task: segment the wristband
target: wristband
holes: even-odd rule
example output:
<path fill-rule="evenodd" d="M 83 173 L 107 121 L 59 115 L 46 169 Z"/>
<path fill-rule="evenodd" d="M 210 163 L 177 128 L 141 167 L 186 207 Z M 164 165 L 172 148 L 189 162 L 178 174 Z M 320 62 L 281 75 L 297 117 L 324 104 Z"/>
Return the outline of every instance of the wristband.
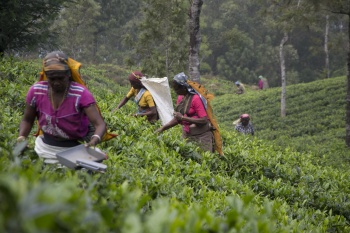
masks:
<path fill-rule="evenodd" d="M 97 137 L 100 143 L 101 140 L 101 137 L 99 135 L 95 134 L 90 137 L 92 138 L 93 137 Z"/>

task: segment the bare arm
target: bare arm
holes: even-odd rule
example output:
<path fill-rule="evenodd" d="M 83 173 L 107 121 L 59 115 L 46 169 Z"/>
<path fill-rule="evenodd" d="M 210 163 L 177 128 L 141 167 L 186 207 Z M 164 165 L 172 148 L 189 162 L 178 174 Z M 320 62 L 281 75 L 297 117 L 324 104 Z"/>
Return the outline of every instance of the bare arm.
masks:
<path fill-rule="evenodd" d="M 174 119 L 175 117 L 178 121 L 182 122 L 180 121 L 186 121 L 192 124 L 200 125 L 201 124 L 206 124 L 208 122 L 208 118 L 207 117 L 197 118 L 186 117 L 184 116 L 179 112 L 174 112 Z"/>
<path fill-rule="evenodd" d="M 117 108 L 113 110 L 115 110 L 119 109 L 123 106 L 128 102 L 129 98 L 125 97 L 120 101 L 120 102 L 117 107 Z"/>
<path fill-rule="evenodd" d="M 141 113 L 136 113 L 135 116 L 152 116 L 156 114 L 157 114 L 157 110 L 155 106 L 151 107 L 148 109 L 148 111 Z"/>
<path fill-rule="evenodd" d="M 100 142 L 106 131 L 106 125 L 103 119 L 98 110 L 96 105 L 94 104 L 95 105 L 90 105 L 90 106 L 84 109 L 85 114 L 88 116 L 89 120 L 93 125 L 95 129 L 94 135 L 98 135 L 100 137 L 91 137 L 90 142 L 87 144 L 90 146 L 94 146 L 98 143 Z"/>
<path fill-rule="evenodd" d="M 198 118 L 184 117 L 181 113 L 177 112 L 174 112 L 174 118 L 169 122 L 167 124 L 156 130 L 156 132 L 158 132 L 160 133 L 179 124 L 179 122 L 184 121 L 186 121 L 192 124 L 206 124 L 208 121 L 207 117 Z"/>
<path fill-rule="evenodd" d="M 159 133 L 160 133 L 179 124 L 178 120 L 175 117 L 165 125 L 161 127 L 154 132 Z"/>
<path fill-rule="evenodd" d="M 26 104 L 24 115 L 20 124 L 19 135 L 20 138 L 22 136 L 26 138 L 29 134 L 32 128 L 36 117 L 36 113 L 35 108 L 30 106 L 31 105 Z"/>

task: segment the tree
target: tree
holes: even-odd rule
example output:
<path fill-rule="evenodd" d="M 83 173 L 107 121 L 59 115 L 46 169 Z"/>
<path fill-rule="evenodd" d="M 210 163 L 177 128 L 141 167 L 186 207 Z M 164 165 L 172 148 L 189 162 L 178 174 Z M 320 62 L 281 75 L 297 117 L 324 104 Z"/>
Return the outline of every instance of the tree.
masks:
<path fill-rule="evenodd" d="M 191 80 L 200 83 L 200 73 L 199 66 L 200 68 L 199 51 L 201 42 L 200 23 L 200 17 L 201 9 L 203 4 L 203 0 L 191 0 L 190 14 L 189 16 L 190 20 L 189 25 L 190 43 L 189 60 L 189 72 Z"/>
<path fill-rule="evenodd" d="M 93 0 L 78 0 L 73 3 L 68 4 L 67 7 L 63 8 L 60 14 L 60 17 L 52 27 L 53 30 L 59 32 L 59 48 L 73 58 L 80 60 L 93 61 L 94 57 L 93 50 L 94 46 L 94 33 L 97 31 L 96 26 L 95 19 L 99 14 L 100 6 Z"/>
<path fill-rule="evenodd" d="M 128 33 L 124 38 L 132 52 L 128 59 L 127 64 L 130 66 L 142 66 L 142 71 L 146 74 L 151 74 L 157 76 L 170 76 L 185 70 L 188 66 L 188 48 L 189 46 L 187 22 L 188 18 L 188 5 L 185 1 L 173 0 L 169 1 L 157 0 L 144 0 L 141 7 L 142 9 L 139 14 L 134 25 L 133 30 Z"/>
<path fill-rule="evenodd" d="M 279 47 L 279 57 L 280 61 L 281 79 L 281 117 L 286 117 L 286 83 L 287 79 L 286 75 L 285 54 L 284 49 L 285 45 L 289 38 L 288 34 L 292 31 L 295 26 L 295 22 L 298 15 L 298 13 L 294 8 L 293 10 L 293 5 L 290 1 L 286 2 L 283 0 L 277 0 L 271 6 L 268 10 L 270 14 L 270 17 L 272 17 L 271 24 L 282 32 L 283 34 Z M 276 8 L 279 13 L 280 14 L 276 14 Z M 299 1 L 296 8 L 299 8 Z"/>
<path fill-rule="evenodd" d="M 326 77 L 329 78 L 330 78 L 330 74 L 329 59 L 329 50 L 328 46 L 329 34 L 329 15 L 326 15 L 326 24 L 325 28 L 324 43 L 325 58 L 325 65 Z"/>
<path fill-rule="evenodd" d="M 285 117 L 286 115 L 286 70 L 285 63 L 284 50 L 284 46 L 285 44 L 288 40 L 288 33 L 284 31 L 284 35 L 281 41 L 280 46 L 280 57 L 281 75 L 281 113 L 281 117 Z"/>
<path fill-rule="evenodd" d="M 141 0 L 126 1 L 124 0 L 95 0 L 100 6 L 100 14 L 95 17 L 95 23 L 94 25 L 97 29 L 94 34 L 93 50 L 95 62 L 104 62 L 122 64 L 124 56 L 127 51 L 123 44 L 123 36 L 129 31 L 135 31 L 135 29 L 128 24 L 134 19 L 138 19 L 142 15 L 140 5 Z"/>
<path fill-rule="evenodd" d="M 0 0 L 0 55 L 11 50 L 19 50 L 28 49 L 41 44 L 45 44 L 46 41 L 55 36 L 55 33 L 50 31 L 49 28 L 51 24 L 58 14 L 64 3 L 72 1 L 70 0 L 37 0 L 33 1 L 23 0 L 19 0 L 15 1 L 11 0 Z"/>
<path fill-rule="evenodd" d="M 269 77 L 269 83 L 276 87 L 279 82 L 276 78 L 279 77 L 278 55 L 276 35 L 276 31 L 270 27 L 265 25 L 263 19 L 267 16 L 261 14 L 260 11 L 270 5 L 270 2 L 264 1 L 257 3 L 257 0 L 237 0 L 233 1 L 211 0 L 207 0 L 203 6 L 201 32 L 202 30 L 203 41 L 210 50 L 210 56 L 203 57 L 203 61 L 211 67 L 212 74 L 225 78 L 231 81 L 235 81 L 239 80 L 245 83 L 257 83 L 259 74 Z"/>
<path fill-rule="evenodd" d="M 200 28 L 200 14 L 203 1 L 199 0 L 190 1 L 180 0 L 163 1 L 161 0 L 144 0 L 142 5 L 143 15 L 137 18 L 140 22 L 136 24 L 138 30 L 138 34 L 129 33 L 125 38 L 128 41 L 130 48 L 134 48 L 134 52 L 128 60 L 128 65 L 135 65 L 142 64 L 142 70 L 146 73 L 156 74 L 158 76 L 169 76 L 179 72 L 188 70 L 189 74 L 191 80 L 199 82 L 200 78 L 199 66 L 200 66 L 199 52 L 201 39 Z"/>
<path fill-rule="evenodd" d="M 321 0 L 317 1 L 313 0 L 307 0 L 319 8 L 316 9 L 319 9 L 328 13 L 338 14 L 347 16 L 348 23 L 347 30 L 348 28 L 348 33 L 347 64 L 347 86 L 346 107 L 346 144 L 349 148 L 350 146 L 350 5 L 348 0 L 335 0 L 331 1 L 327 0 Z"/>

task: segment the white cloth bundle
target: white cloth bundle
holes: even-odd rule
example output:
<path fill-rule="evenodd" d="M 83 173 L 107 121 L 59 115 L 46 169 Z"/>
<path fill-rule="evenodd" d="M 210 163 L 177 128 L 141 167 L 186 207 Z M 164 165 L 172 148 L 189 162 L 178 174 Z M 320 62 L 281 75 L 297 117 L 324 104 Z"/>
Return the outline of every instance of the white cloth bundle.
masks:
<path fill-rule="evenodd" d="M 173 114 L 174 110 L 170 90 L 168 79 L 167 77 L 161 78 L 149 78 L 143 77 L 140 79 L 142 83 L 150 92 L 155 102 L 157 109 L 162 125 L 164 125 L 170 121 L 173 117 Z"/>

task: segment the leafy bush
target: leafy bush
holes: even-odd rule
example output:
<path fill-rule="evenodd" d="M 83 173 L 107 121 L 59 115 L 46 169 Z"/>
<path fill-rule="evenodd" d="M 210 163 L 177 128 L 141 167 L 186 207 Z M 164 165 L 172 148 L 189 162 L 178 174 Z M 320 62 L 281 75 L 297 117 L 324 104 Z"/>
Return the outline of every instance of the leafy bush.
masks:
<path fill-rule="evenodd" d="M 72 170 L 45 165 L 37 157 L 33 149 L 34 137 L 30 138 L 29 148 L 19 157 L 13 156 L 12 151 L 24 105 L 15 101 L 23 102 L 27 89 L 38 78 L 32 72 L 37 65 L 28 62 L 23 64 L 18 78 L 4 82 L 0 89 L 1 93 L 14 93 L 20 83 L 22 88 L 14 99 L 9 97 L 0 102 L 3 112 L 0 125 L 2 132 L 0 146 L 0 198 L 3 202 L 0 206 L 0 232 L 150 232 L 154 233 L 183 232 L 349 232 L 349 187 L 350 173 L 325 166 L 316 165 L 312 154 L 295 152 L 292 148 L 282 148 L 278 145 L 266 143 L 259 138 L 245 137 L 234 132 L 222 129 L 225 158 L 206 152 L 180 138 L 181 129 L 176 127 L 158 135 L 153 133 L 160 124 L 150 125 L 145 119 L 129 117 L 136 108 L 131 102 L 117 112 L 110 112 L 125 94 L 127 87 L 121 87 L 112 80 L 103 76 L 104 72 L 94 68 L 88 68 L 82 73 L 88 76 L 89 88 L 97 99 L 102 113 L 109 129 L 118 134 L 117 138 L 103 143 L 98 147 L 107 152 L 109 159 L 104 162 L 108 167 L 106 173 L 88 173 L 84 170 Z M 266 92 L 259 92 L 261 99 L 270 105 L 271 115 L 275 109 L 272 105 L 275 101 L 270 95 L 273 90 Z M 231 109 L 231 103 L 226 106 L 220 102 L 214 113 L 224 118 L 218 109 L 233 113 L 235 117 L 240 113 Z M 248 94 L 241 102 L 247 103 L 246 108 L 240 105 L 240 110 L 257 109 L 249 106 L 250 100 L 255 98 L 253 94 Z M 6 74 L 15 65 L 24 61 L 13 61 L 12 65 L 2 67 L 2 72 Z M 223 95 L 221 101 L 226 102 L 227 96 Z M 292 118 L 284 123 L 295 122 Z M 29 77 L 26 81 L 21 77 Z"/>

